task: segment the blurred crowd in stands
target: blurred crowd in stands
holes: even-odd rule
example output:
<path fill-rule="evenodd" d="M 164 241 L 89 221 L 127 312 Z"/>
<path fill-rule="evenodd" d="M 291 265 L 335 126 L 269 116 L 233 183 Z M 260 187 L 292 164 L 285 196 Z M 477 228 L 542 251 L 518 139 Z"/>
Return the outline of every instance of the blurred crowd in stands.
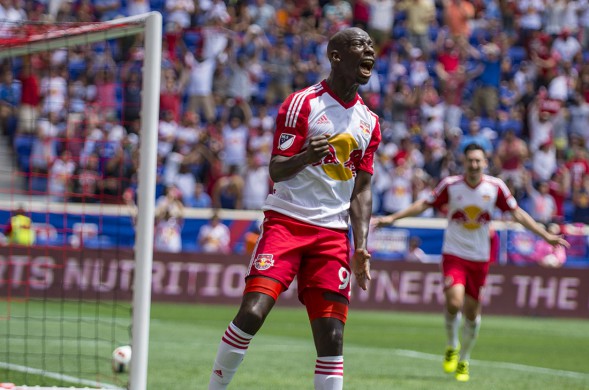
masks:
<path fill-rule="evenodd" d="M 380 116 L 383 136 L 374 175 L 374 213 L 393 213 L 427 194 L 441 177 L 461 172 L 461 148 L 474 140 L 486 149 L 491 165 L 488 172 L 504 179 L 524 208 L 539 222 L 589 222 L 589 61 L 589 0 L 257 0 L 57 0 L 35 1 L 0 0 L 0 38 L 10 36 L 12 24 L 21 21 L 86 22 L 103 21 L 155 10 L 163 14 L 164 28 L 158 154 L 158 194 L 164 194 L 166 187 L 178 191 L 184 207 L 208 207 L 232 209 L 259 209 L 271 188 L 268 169 L 276 111 L 287 94 L 322 80 L 330 71 L 325 52 L 328 37 L 341 28 L 357 25 L 367 30 L 374 39 L 378 57 L 371 81 L 360 89 L 365 103 Z M 141 78 L 142 51 L 139 37 L 118 40 L 2 61 L 0 85 L 0 125 L 14 145 L 20 171 L 27 176 L 27 192 L 50 194 L 55 201 L 120 202 L 126 190 L 136 185 L 141 84 L 151 82 Z"/>

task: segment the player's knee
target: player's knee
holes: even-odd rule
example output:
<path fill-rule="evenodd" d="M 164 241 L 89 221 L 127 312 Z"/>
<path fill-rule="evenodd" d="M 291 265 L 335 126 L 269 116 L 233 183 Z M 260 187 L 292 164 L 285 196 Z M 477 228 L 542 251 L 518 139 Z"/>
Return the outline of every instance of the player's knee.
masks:
<path fill-rule="evenodd" d="M 240 310 L 240 314 L 246 319 L 248 323 L 261 325 L 263 323 L 269 312 L 269 309 L 264 305 L 256 304 L 251 305 L 244 305 L 243 310 Z"/>
<path fill-rule="evenodd" d="M 454 314 L 461 310 L 463 306 L 463 300 L 459 297 L 448 297 L 446 303 L 447 310 L 452 314 Z"/>
<path fill-rule="evenodd" d="M 246 287 L 241 305 L 239 311 L 234 320 L 235 325 L 245 332 L 253 335 L 257 332 L 264 322 L 267 316 L 275 304 L 278 291 L 281 287 L 277 281 L 265 278 L 254 278 L 252 280 L 265 279 L 271 282 L 257 281 L 261 283 L 251 282 L 246 283 Z"/>
<path fill-rule="evenodd" d="M 448 312 L 453 313 L 457 312 L 462 310 L 464 304 L 465 290 L 465 286 L 461 283 L 454 283 L 453 285 L 446 287 L 445 291 L 446 305 Z"/>
<path fill-rule="evenodd" d="M 241 330 L 251 335 L 255 335 L 263 324 L 270 310 L 271 306 L 270 307 L 254 304 L 254 305 L 243 302 L 233 321 L 234 324 Z"/>
<path fill-rule="evenodd" d="M 343 346 L 343 340 L 344 334 L 343 330 L 344 328 L 342 325 L 341 327 L 337 326 L 333 327 L 328 331 L 323 334 L 326 340 L 330 345 L 339 347 Z"/>

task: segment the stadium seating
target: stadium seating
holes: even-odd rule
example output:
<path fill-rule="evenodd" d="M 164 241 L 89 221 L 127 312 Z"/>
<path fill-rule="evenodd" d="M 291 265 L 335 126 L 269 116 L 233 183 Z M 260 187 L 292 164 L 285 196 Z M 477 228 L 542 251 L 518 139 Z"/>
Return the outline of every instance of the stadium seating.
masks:
<path fill-rule="evenodd" d="M 36 137 L 32 135 L 17 135 L 14 139 L 14 149 L 16 153 L 17 157 L 17 163 L 18 167 L 22 172 L 26 173 L 30 172 L 30 156 L 32 151 L 33 143 Z"/>
<path fill-rule="evenodd" d="M 510 58 L 513 65 L 516 66 L 520 64 L 527 56 L 527 54 L 525 48 L 520 46 L 513 46 L 508 49 L 508 53 L 507 53 Z"/>

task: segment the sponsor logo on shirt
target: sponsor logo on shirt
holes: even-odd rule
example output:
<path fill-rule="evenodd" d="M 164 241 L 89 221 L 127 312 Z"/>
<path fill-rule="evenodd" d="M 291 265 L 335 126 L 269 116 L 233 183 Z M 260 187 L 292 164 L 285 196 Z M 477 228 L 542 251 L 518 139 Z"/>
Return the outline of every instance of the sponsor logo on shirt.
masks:
<path fill-rule="evenodd" d="M 313 125 L 314 130 L 319 132 L 320 133 L 329 134 L 333 133 L 335 129 L 333 124 L 326 115 L 327 114 L 322 114 L 319 118 Z"/>
<path fill-rule="evenodd" d="M 332 124 L 324 113 L 318 120 L 316 123 L 318 125 L 327 125 Z"/>
<path fill-rule="evenodd" d="M 360 121 L 360 130 L 362 135 L 366 138 L 370 136 L 370 128 L 369 124 L 363 121 Z"/>
<path fill-rule="evenodd" d="M 329 138 L 329 154 L 320 161 L 312 165 L 315 166 L 321 165 L 322 168 L 330 178 L 340 181 L 346 181 L 355 177 L 356 172 L 356 168 L 359 164 L 362 157 L 362 150 L 358 147 L 358 142 L 350 133 L 342 133 Z"/>
<path fill-rule="evenodd" d="M 488 223 L 491 219 L 491 218 L 488 212 L 474 205 L 467 206 L 462 210 L 456 210 L 452 215 L 450 220 L 461 223 L 463 227 L 469 230 L 475 230 Z"/>
<path fill-rule="evenodd" d="M 272 266 L 274 265 L 273 255 L 271 254 L 258 254 L 254 262 L 254 267 L 258 270 L 263 271 L 268 269 Z"/>
<path fill-rule="evenodd" d="M 295 135 L 287 133 L 284 133 L 280 135 L 278 148 L 281 150 L 286 150 L 290 148 L 293 144 L 294 143 Z"/>

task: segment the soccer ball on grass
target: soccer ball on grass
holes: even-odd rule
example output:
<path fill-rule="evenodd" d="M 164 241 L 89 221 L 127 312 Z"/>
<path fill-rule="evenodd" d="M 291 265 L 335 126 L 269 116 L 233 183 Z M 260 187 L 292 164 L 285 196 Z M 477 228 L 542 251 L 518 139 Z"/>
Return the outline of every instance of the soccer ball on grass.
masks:
<path fill-rule="evenodd" d="M 121 373 L 128 372 L 129 370 L 132 354 L 132 350 L 130 345 L 126 345 L 124 346 L 120 346 L 115 349 L 112 354 L 112 366 L 113 372 L 117 373 Z"/>

